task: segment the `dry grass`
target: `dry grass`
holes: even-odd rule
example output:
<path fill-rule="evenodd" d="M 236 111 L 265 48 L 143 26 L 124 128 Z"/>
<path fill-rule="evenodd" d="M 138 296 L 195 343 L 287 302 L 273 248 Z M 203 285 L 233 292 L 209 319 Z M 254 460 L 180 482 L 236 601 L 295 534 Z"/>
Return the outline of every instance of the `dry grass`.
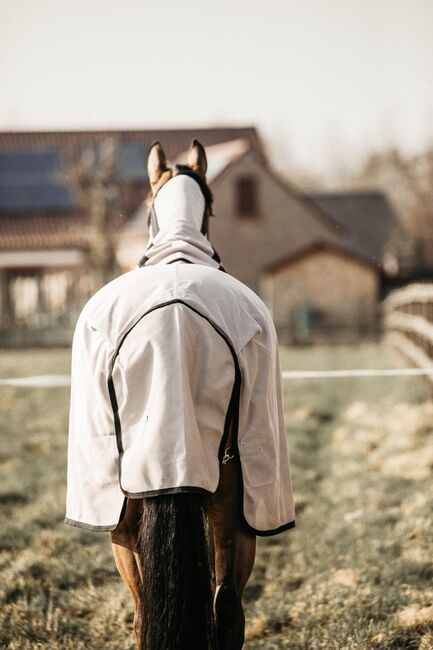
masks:
<path fill-rule="evenodd" d="M 298 510 L 296 530 L 259 541 L 255 570 L 245 593 L 248 650 L 267 648 L 362 650 L 433 649 L 433 587 L 431 481 L 433 434 L 433 411 L 427 383 L 418 378 L 361 379 L 339 380 L 303 380 L 286 382 L 287 424 Z M 132 612 L 129 597 L 115 570 L 108 537 L 68 528 L 62 524 L 63 517 L 68 394 L 64 388 L 38 389 L 0 387 L 0 469 L 2 478 L 0 492 L 0 647 L 16 650 L 51 649 L 132 650 Z M 284 368 L 377 367 L 402 363 L 393 354 L 373 345 L 356 348 L 283 350 Z M 0 376 L 68 372 L 69 359 L 66 351 L 2 352 Z"/>

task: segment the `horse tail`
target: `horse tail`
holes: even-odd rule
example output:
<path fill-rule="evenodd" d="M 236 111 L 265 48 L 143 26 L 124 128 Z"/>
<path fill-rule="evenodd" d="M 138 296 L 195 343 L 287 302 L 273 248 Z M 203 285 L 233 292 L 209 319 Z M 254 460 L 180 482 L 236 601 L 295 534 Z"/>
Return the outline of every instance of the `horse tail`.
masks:
<path fill-rule="evenodd" d="M 213 595 L 208 538 L 207 499 L 203 495 L 185 493 L 144 498 L 139 535 L 139 551 L 143 575 L 141 599 L 141 650 L 212 650 L 216 647 L 214 639 Z"/>

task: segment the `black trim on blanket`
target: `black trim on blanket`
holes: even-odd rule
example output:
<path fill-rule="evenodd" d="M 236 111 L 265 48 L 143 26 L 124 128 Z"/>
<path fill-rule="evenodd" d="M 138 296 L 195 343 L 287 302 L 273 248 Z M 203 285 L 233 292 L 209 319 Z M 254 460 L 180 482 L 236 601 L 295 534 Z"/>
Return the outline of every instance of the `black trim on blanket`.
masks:
<path fill-rule="evenodd" d="M 186 258 L 178 257 L 180 258 L 174 258 L 176 259 L 169 261 L 171 262 L 167 262 L 167 265 L 170 265 L 177 262 L 182 262 L 190 264 L 192 264 L 194 263 L 190 260 Z"/>
<path fill-rule="evenodd" d="M 133 492 L 129 492 L 122 490 L 123 494 L 132 499 L 147 498 L 156 497 L 164 495 L 172 495 L 184 493 L 192 493 L 201 494 L 207 496 L 211 495 L 210 491 L 203 488 L 198 487 L 194 486 L 178 486 L 180 487 L 165 488 L 144 492 L 137 493 Z"/>
<path fill-rule="evenodd" d="M 221 259 L 215 248 L 212 245 L 213 251 L 212 259 L 216 261 L 219 265 L 219 270 L 220 270 L 226 273 L 226 271 L 223 266 L 221 260 Z"/>
<path fill-rule="evenodd" d="M 190 264 L 195 264 L 200 262 L 193 262 L 192 260 L 182 257 L 178 257 L 166 263 L 168 265 L 181 261 L 182 262 Z M 220 270 L 226 273 L 226 271 L 222 265 L 220 259 L 214 248 L 214 253 L 211 258 L 219 264 L 218 270 Z M 145 255 L 139 260 L 138 266 L 142 268 L 146 266 L 146 262 L 150 259 Z"/>
<path fill-rule="evenodd" d="M 188 487 L 184 488 L 177 488 L 169 489 L 165 492 L 161 490 L 145 493 L 128 493 L 128 498 L 148 498 L 161 496 L 163 493 L 167 494 L 190 493 L 199 493 L 207 495 L 211 495 L 208 491 L 200 488 Z M 70 526 L 79 528 L 93 532 L 111 532 L 115 530 L 123 518 L 123 514 L 119 522 L 112 525 L 104 526 L 98 526 L 84 523 L 65 517 L 64 519 L 64 523 Z M 293 521 L 276 529 L 263 532 L 254 530 L 244 519 L 244 522 L 247 527 L 247 529 L 253 532 L 258 536 L 265 537 L 275 535 L 295 527 L 295 521 Z"/>
<path fill-rule="evenodd" d="M 292 521 L 277 528 L 264 531 L 259 531 L 254 529 L 247 524 L 250 530 L 253 530 L 257 536 L 264 537 L 273 536 L 281 533 L 295 527 L 295 520 Z"/>
<path fill-rule="evenodd" d="M 113 531 L 118 527 L 118 523 L 111 525 L 105 526 L 93 525 L 80 522 L 64 517 L 64 523 L 71 526 L 94 532 L 109 532 Z M 121 519 L 119 522 L 120 523 Z"/>
<path fill-rule="evenodd" d="M 148 258 L 146 254 L 144 254 L 140 259 L 138 263 L 138 267 L 144 267 L 149 258 Z M 153 246 L 153 242 L 151 242 L 148 246 L 146 252 Z"/>
<path fill-rule="evenodd" d="M 123 490 L 121 483 L 121 468 L 124 451 L 123 446 L 121 426 L 118 404 L 114 386 L 113 377 L 114 366 L 122 346 L 126 338 L 139 322 L 147 315 L 158 309 L 174 304 L 182 304 L 208 322 L 212 327 L 223 339 L 229 348 L 232 355 L 235 369 L 235 379 L 226 417 L 223 435 L 220 443 L 219 456 L 220 462 L 224 448 L 224 444 L 229 432 L 230 427 L 232 427 L 232 441 L 239 480 L 241 515 L 246 529 L 259 536 L 269 536 L 274 535 L 294 527 L 296 522 L 292 521 L 277 528 L 263 531 L 253 528 L 247 521 L 244 514 L 243 505 L 244 501 L 243 476 L 238 445 L 238 429 L 240 393 L 242 379 L 240 367 L 234 347 L 229 337 L 220 327 L 204 314 L 183 300 L 179 299 L 173 299 L 154 306 L 143 314 L 137 320 L 122 337 L 111 362 L 107 383 L 114 419 L 116 439 L 119 457 L 118 464 L 119 485 L 123 493 L 131 498 L 145 498 L 166 493 L 167 488 L 150 492 L 136 493 L 129 493 Z M 196 491 L 191 488 L 186 488 L 182 491 Z"/>
<path fill-rule="evenodd" d="M 101 526 L 88 524 L 71 519 L 67 517 L 64 518 L 64 523 L 71 526 L 76 527 L 82 528 L 86 530 L 97 532 L 109 532 L 115 530 L 119 524 L 123 519 L 126 509 L 128 499 L 125 496 L 121 510 L 118 522 L 114 524 L 105 526 Z"/>

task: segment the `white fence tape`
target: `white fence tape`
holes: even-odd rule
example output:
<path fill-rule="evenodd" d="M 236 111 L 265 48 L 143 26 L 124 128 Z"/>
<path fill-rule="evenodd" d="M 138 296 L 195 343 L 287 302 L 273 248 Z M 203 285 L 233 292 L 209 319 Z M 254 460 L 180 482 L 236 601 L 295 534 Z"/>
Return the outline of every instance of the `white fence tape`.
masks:
<path fill-rule="evenodd" d="M 66 386 L 70 386 L 70 375 L 42 375 L 38 376 L 33 376 L 18 378 L 12 378 L 0 379 L 0 385 L 20 386 L 27 387 L 47 387 Z"/>
<path fill-rule="evenodd" d="M 337 370 L 315 371 L 282 371 L 283 379 L 296 379 L 319 378 L 336 378 L 359 377 L 384 377 L 407 376 L 433 375 L 433 367 L 429 368 L 407 368 L 385 369 L 357 369 Z"/>
<path fill-rule="evenodd" d="M 283 379 L 337 378 L 360 377 L 384 377 L 407 376 L 433 376 L 433 367 L 422 368 L 406 368 L 384 369 L 351 369 L 341 370 L 307 371 L 303 370 L 283 371 L 282 374 Z M 41 375 L 18 378 L 10 378 L 0 379 L 0 386 L 4 385 L 20 387 L 66 387 L 70 386 L 70 375 Z"/>

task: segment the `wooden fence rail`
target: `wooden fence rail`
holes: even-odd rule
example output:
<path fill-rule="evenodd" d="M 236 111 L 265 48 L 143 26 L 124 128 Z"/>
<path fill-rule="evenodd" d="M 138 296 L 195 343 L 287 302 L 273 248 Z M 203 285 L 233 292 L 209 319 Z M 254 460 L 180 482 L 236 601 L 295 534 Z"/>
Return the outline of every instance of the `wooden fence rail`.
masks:
<path fill-rule="evenodd" d="M 385 330 L 391 343 L 397 347 L 411 362 L 422 368 L 431 368 L 433 364 L 433 284 L 413 284 L 391 293 L 384 302 L 384 318 Z M 433 376 L 428 377 L 433 381 Z"/>

